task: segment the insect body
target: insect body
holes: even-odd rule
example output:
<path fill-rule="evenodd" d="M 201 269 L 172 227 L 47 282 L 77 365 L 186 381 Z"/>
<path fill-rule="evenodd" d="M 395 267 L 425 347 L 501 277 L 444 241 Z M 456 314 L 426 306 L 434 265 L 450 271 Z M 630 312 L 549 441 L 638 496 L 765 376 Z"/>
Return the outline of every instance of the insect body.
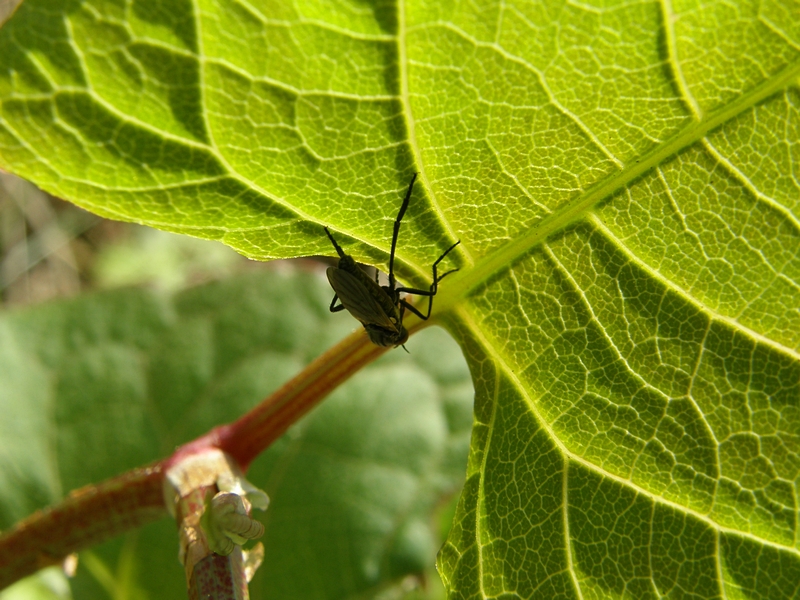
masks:
<path fill-rule="evenodd" d="M 408 333 L 402 323 L 406 308 L 422 319 L 427 321 L 431 312 L 433 298 L 438 290 L 438 283 L 445 277 L 458 269 L 449 270 L 441 276 L 437 276 L 437 266 L 461 241 L 454 243 L 432 265 L 432 276 L 433 282 L 428 290 L 423 290 L 398 286 L 393 272 L 393 266 L 400 224 L 409 203 L 416 175 L 414 174 L 394 224 L 389 265 L 389 285 L 382 286 L 363 271 L 353 258 L 345 253 L 332 236 L 327 227 L 324 228 L 340 258 L 338 266 L 327 268 L 327 276 L 335 294 L 330 306 L 330 312 L 338 312 L 345 309 L 361 322 L 372 342 L 380 346 L 398 346 L 404 344 L 408 337 Z M 428 310 L 425 315 L 399 295 L 403 293 L 429 297 Z"/>

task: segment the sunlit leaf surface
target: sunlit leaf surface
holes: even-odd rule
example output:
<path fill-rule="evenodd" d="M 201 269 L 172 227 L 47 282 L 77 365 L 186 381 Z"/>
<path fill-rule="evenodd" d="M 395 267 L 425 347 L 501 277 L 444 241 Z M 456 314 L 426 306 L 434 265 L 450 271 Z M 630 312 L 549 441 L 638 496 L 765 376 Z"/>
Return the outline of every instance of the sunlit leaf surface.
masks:
<path fill-rule="evenodd" d="M 453 597 L 790 597 L 800 592 L 799 492 L 800 462 L 800 176 L 800 7 L 795 0 L 616 2 L 228 2 L 138 1 L 130 3 L 27 0 L 0 33 L 0 162 L 5 167 L 97 213 L 224 242 L 256 259 L 332 252 L 321 228 L 329 224 L 356 258 L 385 268 L 394 214 L 413 170 L 422 174 L 401 233 L 399 275 L 422 285 L 436 256 L 457 239 L 460 271 L 444 283 L 437 307 L 469 358 L 477 396 L 468 478 L 450 538 L 440 555 L 440 571 Z"/>

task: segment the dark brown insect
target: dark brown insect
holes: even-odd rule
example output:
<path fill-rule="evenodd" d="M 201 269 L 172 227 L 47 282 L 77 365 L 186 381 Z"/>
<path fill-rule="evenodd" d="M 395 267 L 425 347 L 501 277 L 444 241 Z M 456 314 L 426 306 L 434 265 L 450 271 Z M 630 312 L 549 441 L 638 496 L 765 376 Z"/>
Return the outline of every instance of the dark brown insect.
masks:
<path fill-rule="evenodd" d="M 389 264 L 389 284 L 382 286 L 366 274 L 351 256 L 347 255 L 334 239 L 327 227 L 324 228 L 340 258 L 338 265 L 327 269 L 327 276 L 335 294 L 330 306 L 330 312 L 338 312 L 345 309 L 363 325 L 371 341 L 378 346 L 400 346 L 408 340 L 408 333 L 403 324 L 404 313 L 407 309 L 425 321 L 429 318 L 432 308 L 432 301 L 438 290 L 438 284 L 443 278 L 459 269 L 453 269 L 437 276 L 437 266 L 461 241 L 454 243 L 433 263 L 432 270 L 433 282 L 428 290 L 424 290 L 398 286 L 393 271 L 397 240 L 401 222 L 408 206 L 417 174 L 415 172 L 394 224 Z M 402 293 L 429 297 L 427 312 L 424 314 L 399 295 Z"/>

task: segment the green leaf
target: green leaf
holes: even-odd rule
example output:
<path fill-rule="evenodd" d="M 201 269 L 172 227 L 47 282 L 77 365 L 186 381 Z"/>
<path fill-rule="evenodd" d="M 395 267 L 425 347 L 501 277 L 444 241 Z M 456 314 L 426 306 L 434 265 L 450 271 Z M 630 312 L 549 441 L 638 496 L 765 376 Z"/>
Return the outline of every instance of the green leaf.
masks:
<path fill-rule="evenodd" d="M 402 278 L 422 285 L 436 256 L 458 238 L 457 272 L 444 283 L 435 305 L 469 358 L 476 390 L 476 418 L 465 490 L 448 543 L 440 556 L 440 571 L 453 597 L 613 596 L 792 597 L 800 580 L 798 484 L 800 457 L 800 211 L 797 171 L 800 130 L 800 24 L 797 0 L 619 2 L 255 3 L 74 3 L 28 0 L 0 33 L 0 164 L 100 214 L 223 241 L 250 257 L 267 258 L 332 253 L 320 227 L 329 224 L 348 253 L 385 268 L 393 218 L 412 171 L 422 174 L 400 236 L 397 268 Z"/>
<path fill-rule="evenodd" d="M 381 360 L 331 396 L 310 417 L 281 440 L 250 471 L 248 477 L 263 484 L 273 500 L 264 516 L 266 553 L 263 564 L 249 590 L 263 598 L 345 598 L 360 590 L 365 597 L 377 597 L 388 582 L 396 585 L 406 574 L 428 572 L 443 540 L 432 526 L 432 517 L 443 498 L 458 491 L 462 485 L 472 419 L 472 391 L 466 367 L 456 345 L 439 329 L 421 334 L 409 344 L 410 357 L 397 352 Z"/>
<path fill-rule="evenodd" d="M 176 446 L 242 415 L 355 325 L 352 320 L 329 315 L 327 307 L 332 292 L 321 276 L 260 273 L 170 295 L 133 289 L 117 290 L 0 315 L 0 412 L 7 417 L 0 421 L 0 526 L 3 530 L 35 510 L 60 499 L 66 492 L 169 455 Z M 431 569 L 442 538 L 432 522 L 441 502 L 456 493 L 463 482 L 471 424 L 472 388 L 461 352 L 442 330 L 429 330 L 409 342 L 410 354 L 394 353 L 381 359 L 331 396 L 252 465 L 247 477 L 270 494 L 272 503 L 264 514 L 266 559 L 251 587 L 252 598 L 368 597 Z M 186 593 L 174 522 L 166 519 L 80 555 L 78 574 L 71 582 L 75 597 L 180 597 Z"/>

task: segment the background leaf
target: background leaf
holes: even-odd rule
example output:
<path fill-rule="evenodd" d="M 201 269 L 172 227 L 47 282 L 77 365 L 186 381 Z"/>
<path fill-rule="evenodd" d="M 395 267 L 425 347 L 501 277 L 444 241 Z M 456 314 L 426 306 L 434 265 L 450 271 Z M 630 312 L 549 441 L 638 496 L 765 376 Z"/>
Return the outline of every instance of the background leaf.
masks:
<path fill-rule="evenodd" d="M 59 500 L 66 492 L 168 455 L 176 446 L 244 413 L 352 327 L 353 321 L 328 315 L 329 287 L 320 275 L 272 273 L 248 275 L 170 295 L 133 289 L 119 290 L 9 313 L 0 318 L 0 390 L 0 409 L 5 416 L 0 434 L 0 527 L 5 529 L 34 510 Z M 266 561 L 251 587 L 252 598 L 374 597 L 380 590 L 408 587 L 404 580 L 430 571 L 442 540 L 435 516 L 462 484 L 471 423 L 472 387 L 458 347 L 441 331 L 431 330 L 409 343 L 410 355 L 392 352 L 337 391 L 253 464 L 247 477 L 270 494 L 273 504 L 259 517 L 265 522 Z M 183 572 L 177 560 L 176 524 L 167 519 L 82 554 L 72 587 L 75 597 L 179 597 L 186 594 Z"/>
<path fill-rule="evenodd" d="M 222 241 L 255 258 L 331 253 L 319 227 L 329 223 L 358 259 L 385 266 L 392 219 L 412 170 L 422 173 L 401 237 L 398 268 L 405 278 L 422 282 L 432 260 L 457 238 L 461 271 L 448 280 L 436 302 L 469 359 L 478 396 L 467 483 L 440 569 L 453 596 L 601 596 L 792 597 L 800 580 L 797 534 L 800 414 L 800 228 L 798 213 L 800 29 L 796 2 L 607 2 L 271 3 L 74 4 L 29 0 L 0 33 L 0 54 L 8 68 L 0 75 L 0 161 L 9 168 L 98 213 Z"/>

